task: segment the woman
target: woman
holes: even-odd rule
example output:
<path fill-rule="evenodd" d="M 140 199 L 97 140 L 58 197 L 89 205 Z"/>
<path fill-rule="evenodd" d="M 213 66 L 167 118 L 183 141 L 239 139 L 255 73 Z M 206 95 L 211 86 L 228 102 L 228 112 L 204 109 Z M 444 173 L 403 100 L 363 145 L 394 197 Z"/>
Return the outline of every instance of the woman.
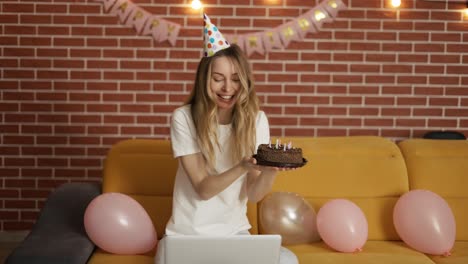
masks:
<path fill-rule="evenodd" d="M 174 156 L 180 161 L 174 187 L 172 216 L 166 227 L 166 235 L 215 235 L 226 236 L 240 234 L 249 234 L 250 225 L 246 216 L 247 201 L 258 202 L 268 193 L 280 168 L 260 166 L 256 165 L 256 160 L 252 157 L 258 145 L 269 141 L 269 124 L 264 112 L 259 110 L 258 101 L 254 88 L 250 67 L 246 57 L 237 45 L 227 43 L 213 52 L 206 52 L 206 57 L 202 58 L 198 66 L 194 88 L 186 104 L 173 112 L 171 128 L 171 140 Z M 280 264 L 298 263 L 296 256 L 289 250 L 282 248 L 280 255 Z M 164 239 L 159 244 L 156 263 L 163 263 Z M 210 23 L 206 16 L 205 23 Z"/>

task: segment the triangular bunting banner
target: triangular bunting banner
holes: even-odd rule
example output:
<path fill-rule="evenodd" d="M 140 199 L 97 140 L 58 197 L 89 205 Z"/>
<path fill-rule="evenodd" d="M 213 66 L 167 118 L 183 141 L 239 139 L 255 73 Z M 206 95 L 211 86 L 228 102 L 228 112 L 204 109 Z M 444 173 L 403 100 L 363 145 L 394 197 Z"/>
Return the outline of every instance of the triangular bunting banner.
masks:
<path fill-rule="evenodd" d="M 120 23 L 121 23 L 134 28 L 137 33 L 143 35 L 151 35 L 155 41 L 159 42 L 168 41 L 173 47 L 175 44 L 181 27 L 180 24 L 168 21 L 153 15 L 138 6 L 129 0 L 93 0 L 102 3 L 104 7 L 104 11 L 114 15 L 118 16 Z"/>
<path fill-rule="evenodd" d="M 347 8 L 346 4 L 341 0 L 323 0 L 322 2 L 299 17 L 275 28 L 260 32 L 240 34 L 225 34 L 226 40 L 230 43 L 235 43 L 250 56 L 254 53 L 263 54 L 274 49 L 282 49 L 287 47 L 291 41 L 300 41 L 305 39 L 307 34 L 319 31 L 324 23 L 332 22 L 339 12 L 339 11 Z M 134 28 L 137 33 L 143 35 L 151 35 L 155 41 L 160 42 L 168 41 L 173 46 L 175 45 L 182 25 L 166 20 L 152 14 L 139 7 L 130 0 L 93 0 L 103 4 L 104 11 L 118 16 L 121 23 Z"/>

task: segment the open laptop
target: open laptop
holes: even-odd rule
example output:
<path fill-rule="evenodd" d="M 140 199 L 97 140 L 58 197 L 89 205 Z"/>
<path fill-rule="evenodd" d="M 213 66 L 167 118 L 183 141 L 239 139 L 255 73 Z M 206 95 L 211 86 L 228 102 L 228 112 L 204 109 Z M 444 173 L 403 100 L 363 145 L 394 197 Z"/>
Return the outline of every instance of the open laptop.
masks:
<path fill-rule="evenodd" d="M 165 264 L 278 264 L 281 244 L 281 235 L 238 235 L 225 237 L 215 236 L 200 236 L 188 235 L 186 236 L 167 236 L 165 243 Z"/>

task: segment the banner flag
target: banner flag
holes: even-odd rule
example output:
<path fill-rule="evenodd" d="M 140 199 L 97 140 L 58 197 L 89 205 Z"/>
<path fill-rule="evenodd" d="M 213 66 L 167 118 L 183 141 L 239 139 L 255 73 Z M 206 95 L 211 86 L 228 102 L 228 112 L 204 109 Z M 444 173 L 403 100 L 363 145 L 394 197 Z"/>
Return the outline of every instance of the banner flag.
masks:
<path fill-rule="evenodd" d="M 139 35 L 141 33 L 144 27 L 146 22 L 148 21 L 151 16 L 151 14 L 138 6 L 132 10 L 134 11 L 129 15 L 129 19 L 127 19 L 126 24 L 128 26 L 132 26 L 136 31 Z"/>
<path fill-rule="evenodd" d="M 308 13 L 312 22 L 313 22 L 317 29 L 319 29 L 321 28 L 323 23 L 332 21 L 332 19 L 325 10 L 324 8 L 318 6 L 310 11 Z"/>
<path fill-rule="evenodd" d="M 121 23 L 124 23 L 125 21 L 128 17 L 135 7 L 135 5 L 131 2 L 127 0 L 117 0 L 116 4 L 112 7 L 109 13 L 118 16 Z"/>
<path fill-rule="evenodd" d="M 260 33 L 255 33 L 251 34 L 248 34 L 245 38 L 245 50 L 248 56 L 249 56 L 253 53 L 256 52 L 262 55 L 264 54 L 264 49 L 263 45 L 262 36 Z"/>
<path fill-rule="evenodd" d="M 313 33 L 317 32 L 316 28 L 315 28 L 310 16 L 306 14 L 301 16 L 295 21 L 294 25 L 301 39 L 304 39 L 308 33 Z"/>
<path fill-rule="evenodd" d="M 322 4 L 323 6 L 330 15 L 331 17 L 335 18 L 340 10 L 342 10 L 346 8 L 347 6 L 340 0 L 327 0 Z"/>
<path fill-rule="evenodd" d="M 166 38 L 172 46 L 174 46 L 176 42 L 180 29 L 180 25 L 179 24 L 168 21 L 164 21 L 166 22 L 167 31 L 166 29 L 167 35 L 167 37 Z"/>
<path fill-rule="evenodd" d="M 229 43 L 233 43 L 238 45 L 242 50 L 245 50 L 245 39 L 243 35 L 236 35 L 228 34 L 224 34 L 225 37 Z"/>
<path fill-rule="evenodd" d="M 299 41 L 301 40 L 298 33 L 296 32 L 296 28 L 294 25 L 294 20 L 283 25 L 278 28 L 279 29 L 280 37 L 282 41 L 284 47 L 287 47 L 291 41 Z"/>
<path fill-rule="evenodd" d="M 110 11 L 111 7 L 115 4 L 116 0 L 96 0 L 94 1 L 103 3 L 104 8 L 104 12 L 107 13 Z"/>
<path fill-rule="evenodd" d="M 266 51 L 269 51 L 276 48 L 280 49 L 283 48 L 278 30 L 279 29 L 275 29 L 273 30 L 265 31 L 263 34 L 263 43 Z"/>

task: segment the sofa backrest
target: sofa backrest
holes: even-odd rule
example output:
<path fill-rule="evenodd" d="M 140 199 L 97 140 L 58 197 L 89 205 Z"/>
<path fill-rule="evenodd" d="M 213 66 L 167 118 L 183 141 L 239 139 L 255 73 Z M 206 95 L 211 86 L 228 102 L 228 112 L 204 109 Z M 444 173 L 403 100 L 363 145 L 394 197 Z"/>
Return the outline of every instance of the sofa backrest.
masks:
<path fill-rule="evenodd" d="M 361 208 L 366 216 L 369 227 L 368 240 L 400 240 L 394 228 L 392 218 L 393 208 L 398 198 L 409 189 L 406 168 L 402 155 L 396 144 L 387 139 L 369 136 L 354 136 L 352 137 L 328 137 L 314 138 L 310 137 L 304 138 L 299 137 L 282 139 L 282 143 L 292 141 L 293 146 L 302 147 L 304 156 L 309 161 L 305 166 L 297 170 L 282 172 L 278 176 L 273 187 L 273 191 L 281 191 L 297 193 L 306 199 L 314 208 L 317 213 L 320 207 L 327 201 L 337 198 L 343 198 L 351 200 Z M 259 223 L 260 234 L 263 230 L 260 222 Z"/>
<path fill-rule="evenodd" d="M 468 241 L 468 227 L 466 224 L 468 221 L 468 140 L 445 140 L 423 139 L 410 139 L 401 142 L 398 144 L 405 158 L 408 171 L 410 189 L 424 189 L 433 191 L 445 199 L 454 213 L 456 224 L 456 239 Z"/>
<path fill-rule="evenodd" d="M 172 209 L 172 198 L 174 182 L 178 164 L 178 160 L 173 157 L 170 141 L 161 139 L 132 139 L 122 141 L 114 145 L 109 152 L 105 161 L 103 179 L 103 192 L 117 192 L 126 194 L 137 200 L 146 210 L 153 222 L 160 239 L 164 234 L 165 227 L 171 215 Z M 253 227 L 250 232 L 257 233 L 256 205 L 249 203 L 248 213 L 249 219 Z"/>
<path fill-rule="evenodd" d="M 119 142 L 112 147 L 105 160 L 103 180 L 103 192 L 117 192 L 126 194 L 137 200 L 146 210 L 153 222 L 159 238 L 164 234 L 165 226 L 171 214 L 173 186 L 177 167 L 177 160 L 172 157 L 172 152 L 169 141 L 165 140 L 154 140 L 132 139 Z"/>

